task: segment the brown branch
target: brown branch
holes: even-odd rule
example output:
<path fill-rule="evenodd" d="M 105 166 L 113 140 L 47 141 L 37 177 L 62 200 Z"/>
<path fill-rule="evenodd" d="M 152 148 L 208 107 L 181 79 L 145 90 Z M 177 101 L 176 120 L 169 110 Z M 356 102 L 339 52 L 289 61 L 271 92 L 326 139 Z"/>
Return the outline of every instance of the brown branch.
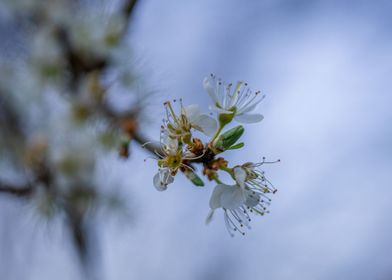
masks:
<path fill-rule="evenodd" d="M 124 5 L 122 10 L 126 17 L 128 21 L 132 18 L 131 17 L 134 13 L 135 7 L 138 2 L 138 0 L 127 0 Z"/>
<path fill-rule="evenodd" d="M 7 184 L 3 182 L 0 182 L 0 193 L 8 194 L 13 195 L 17 197 L 21 197 L 25 198 L 29 197 L 32 194 L 33 190 L 33 186 L 29 185 L 18 186 Z"/>
<path fill-rule="evenodd" d="M 87 55 L 75 47 L 72 43 L 70 34 L 66 27 L 56 24 L 54 28 L 56 39 L 62 51 L 66 64 L 63 75 L 69 77 L 69 90 L 76 96 L 81 82 L 88 74 L 96 71 L 100 73 L 104 72 L 111 64 L 110 57 L 97 55 L 92 52 Z M 85 266 L 91 257 L 89 239 L 91 234 L 85 224 L 86 212 L 79 212 L 77 205 L 70 204 L 70 198 L 64 197 L 56 193 L 56 187 L 53 183 L 53 174 L 47 167 L 41 172 L 34 172 L 37 180 L 33 184 L 40 182 L 46 187 L 46 191 L 53 193 L 60 200 L 65 199 L 65 204 L 63 209 L 68 219 L 68 223 L 72 236 L 74 245 L 77 250 L 80 257 Z M 29 198 L 34 189 L 34 185 L 16 186 L 10 185 L 0 182 L 0 193 L 10 194 L 19 197 L 24 197 Z M 138 1 L 136 0 L 125 0 L 124 5 L 119 12 L 124 15 L 127 21 L 131 19 L 134 14 Z M 155 154 L 154 151 L 161 149 L 158 146 L 148 143 L 148 139 L 136 133 L 133 138 L 136 142 L 143 146 L 150 152 Z M 122 115 L 108 110 L 103 110 L 105 116 L 110 122 L 116 123 L 118 128 Z M 50 25 L 49 18 L 47 18 L 38 11 L 37 16 L 36 25 Z M 121 40 L 125 37 L 130 23 L 127 23 L 119 36 Z M 18 120 L 13 118 L 9 121 L 4 118 L 6 123 L 14 123 Z M 97 109 L 102 112 L 102 107 Z M 0 110 L 3 103 L 0 102 Z M 19 127 L 18 124 L 12 127 Z M 18 135 L 18 138 L 23 138 Z"/>
<path fill-rule="evenodd" d="M 15 136 L 20 137 L 18 138 L 23 138 L 23 131 L 21 123 L 19 116 L 16 111 L 13 107 L 11 102 L 5 93 L 0 88 L 0 128 L 1 128 L 5 130 L 5 132 L 10 132 Z"/>
<path fill-rule="evenodd" d="M 156 151 L 160 151 L 161 148 L 158 145 L 151 143 L 151 141 L 142 135 L 138 133 L 137 133 L 135 134 L 134 134 L 132 139 L 152 154 L 156 155 L 155 154 Z"/>
<path fill-rule="evenodd" d="M 90 53 L 88 57 L 74 48 L 71 43 L 70 37 L 67 30 L 62 26 L 57 26 L 56 31 L 57 39 L 60 46 L 63 52 L 65 59 L 70 75 L 70 81 L 69 85 L 71 89 L 75 91 L 81 80 L 85 75 L 94 71 L 99 71 L 104 69 L 109 63 L 108 58 L 102 57 L 97 56 Z"/>

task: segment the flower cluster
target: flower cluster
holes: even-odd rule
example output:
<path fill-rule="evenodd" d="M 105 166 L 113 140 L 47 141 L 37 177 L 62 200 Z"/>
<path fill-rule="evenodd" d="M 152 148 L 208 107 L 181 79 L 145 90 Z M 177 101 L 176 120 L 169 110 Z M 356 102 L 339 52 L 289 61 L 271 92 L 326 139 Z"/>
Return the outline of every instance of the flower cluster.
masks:
<path fill-rule="evenodd" d="M 209 203 L 210 209 L 206 222 L 208 223 L 212 220 L 215 210 L 220 208 L 223 210 L 226 227 L 230 235 L 234 237 L 234 232 L 245 234 L 244 228 L 250 228 L 249 224 L 251 220 L 250 213 L 262 215 L 268 213 L 267 208 L 271 200 L 267 195 L 274 194 L 276 190 L 260 168 L 263 164 L 270 163 L 264 159 L 257 163 L 247 162 L 243 164 L 230 167 L 228 161 L 219 155 L 226 151 L 243 148 L 244 143 L 237 142 L 244 132 L 242 124 L 223 132 L 226 126 L 233 121 L 244 123 L 253 123 L 261 121 L 264 117 L 260 114 L 252 113 L 264 97 L 259 91 L 255 92 L 251 90 L 245 82 L 239 81 L 235 86 L 226 83 L 212 75 L 204 79 L 203 85 L 213 102 L 209 109 L 216 113 L 216 118 L 202 113 L 197 105 L 184 106 L 179 99 L 179 113 L 175 113 L 175 105 L 176 101 L 164 103 L 166 116 L 161 127 L 160 138 L 161 152 L 157 152 L 158 158 L 158 171 L 153 180 L 155 188 L 160 191 L 166 190 L 169 184 L 173 183 L 176 175 L 180 170 L 195 186 L 204 186 L 204 182 L 196 172 L 195 165 L 200 163 L 203 167 L 203 174 L 209 180 L 217 183 L 214 189 Z M 226 172 L 234 182 L 230 184 L 222 182 L 219 172 Z M 195 136 L 195 131 L 199 131 L 209 137 L 209 141 L 204 142 Z"/>

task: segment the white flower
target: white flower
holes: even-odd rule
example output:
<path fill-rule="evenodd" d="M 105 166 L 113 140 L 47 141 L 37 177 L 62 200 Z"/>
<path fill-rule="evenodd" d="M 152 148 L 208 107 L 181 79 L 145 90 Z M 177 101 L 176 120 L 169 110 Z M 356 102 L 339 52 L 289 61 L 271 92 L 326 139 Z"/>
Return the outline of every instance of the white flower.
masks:
<path fill-rule="evenodd" d="M 197 158 L 194 154 L 187 150 L 185 146 L 180 144 L 178 139 L 170 137 L 167 127 L 162 126 L 161 131 L 161 138 L 160 142 L 161 146 L 161 154 L 157 150 L 156 153 L 159 157 L 158 162 L 159 169 L 157 174 L 153 178 L 154 185 L 159 191 L 163 191 L 167 189 L 167 185 L 172 183 L 174 181 L 174 177 L 180 168 L 185 168 L 193 170 L 191 167 L 182 162 L 190 160 Z"/>
<path fill-rule="evenodd" d="M 249 223 L 251 220 L 247 211 L 251 207 L 255 207 L 255 202 L 259 203 L 258 197 L 254 198 L 252 192 L 247 190 L 242 189 L 238 184 L 232 185 L 218 184 L 214 189 L 210 201 L 210 206 L 211 210 L 207 218 L 207 224 L 211 221 L 212 216 L 215 209 L 222 208 L 224 211 L 224 218 L 229 234 L 233 237 L 233 232 L 237 231 L 241 233 L 241 234 L 245 234 L 242 228 L 245 224 L 249 229 Z"/>
<path fill-rule="evenodd" d="M 203 82 L 203 86 L 210 96 L 214 103 L 214 106 L 211 106 L 210 109 L 219 113 L 220 114 L 234 114 L 234 119 L 239 122 L 244 123 L 253 123 L 261 121 L 263 119 L 263 115 L 259 114 L 250 114 L 264 98 L 264 96 L 260 94 L 260 91 L 254 92 L 247 87 L 247 83 L 242 81 L 238 81 L 234 89 L 232 89 L 232 84 L 227 84 L 211 74 L 211 76 L 205 78 Z"/>
<path fill-rule="evenodd" d="M 181 102 L 181 111 L 180 116 L 176 114 L 173 109 L 170 102 L 165 102 L 166 112 L 166 116 L 165 125 L 167 126 L 169 135 L 174 138 L 182 138 L 190 135 L 190 131 L 192 128 L 202 132 L 208 136 L 213 136 L 217 129 L 217 123 L 215 119 L 205 114 L 202 114 L 198 105 L 191 105 L 184 107 Z"/>
<path fill-rule="evenodd" d="M 271 199 L 264 194 L 271 192 L 275 192 L 272 185 L 268 186 L 269 181 L 265 179 L 264 175 L 256 169 L 259 166 L 265 162 L 257 164 L 249 163 L 233 168 L 234 177 L 236 184 L 234 185 L 218 184 L 213 191 L 209 204 L 211 209 L 206 221 L 208 224 L 212 219 L 215 209 L 222 208 L 224 211 L 224 218 L 226 226 L 230 235 L 233 236 L 233 232 L 237 231 L 244 235 L 246 233 L 241 229 L 245 226 L 249 228 L 249 223 L 251 220 L 248 212 L 255 212 L 262 215 L 268 212 L 266 206 L 270 204 Z"/>
<path fill-rule="evenodd" d="M 158 172 L 157 173 L 154 177 L 153 180 L 155 188 L 159 191 L 163 191 L 167 189 L 167 186 L 173 182 L 174 180 L 173 176 L 171 174 L 170 170 L 167 168 L 159 168 Z"/>

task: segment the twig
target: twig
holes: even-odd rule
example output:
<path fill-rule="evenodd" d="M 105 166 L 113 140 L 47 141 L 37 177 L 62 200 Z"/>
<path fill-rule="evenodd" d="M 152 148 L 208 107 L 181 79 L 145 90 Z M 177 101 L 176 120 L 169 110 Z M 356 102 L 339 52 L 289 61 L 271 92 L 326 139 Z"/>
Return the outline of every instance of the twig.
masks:
<path fill-rule="evenodd" d="M 138 2 L 138 0 L 127 0 L 124 5 L 123 7 L 123 11 L 128 21 L 132 18 L 131 17 L 134 13 L 135 7 Z"/>
<path fill-rule="evenodd" d="M 19 197 L 27 198 L 28 197 L 32 194 L 33 190 L 33 186 L 29 185 L 18 186 L 7 184 L 3 182 L 0 181 L 0 193 L 8 194 L 13 195 Z"/>

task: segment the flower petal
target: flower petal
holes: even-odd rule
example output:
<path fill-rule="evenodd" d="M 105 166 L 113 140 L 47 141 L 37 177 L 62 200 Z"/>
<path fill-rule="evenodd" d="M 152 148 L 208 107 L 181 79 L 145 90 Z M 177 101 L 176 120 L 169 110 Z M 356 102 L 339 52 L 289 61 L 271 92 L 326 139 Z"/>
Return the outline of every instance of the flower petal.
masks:
<path fill-rule="evenodd" d="M 237 115 L 234 117 L 236 121 L 240 122 L 241 123 L 254 123 L 262 121 L 264 117 L 260 114 L 245 114 L 241 115 Z"/>
<path fill-rule="evenodd" d="M 209 204 L 211 209 L 216 209 L 221 207 L 221 204 L 220 199 L 223 192 L 226 189 L 227 185 L 221 184 L 220 184 L 215 187 L 210 199 Z"/>
<path fill-rule="evenodd" d="M 172 183 L 173 183 L 174 179 L 172 175 L 170 174 L 170 170 L 165 168 L 161 168 L 155 176 L 154 175 L 153 182 L 155 187 L 158 191 L 162 191 L 166 190 L 168 185 Z"/>
<path fill-rule="evenodd" d="M 241 87 L 244 82 L 242 81 L 238 81 L 235 89 L 234 90 L 233 94 L 230 99 L 230 103 L 228 104 L 228 108 L 230 108 L 236 104 L 238 100 L 240 91 L 241 91 Z"/>
<path fill-rule="evenodd" d="M 246 173 L 245 169 L 239 166 L 238 166 L 234 168 L 234 175 L 235 179 L 239 185 L 240 185 L 243 190 L 245 189 L 245 182 L 247 177 L 247 173 Z"/>
<path fill-rule="evenodd" d="M 213 118 L 207 115 L 203 114 L 204 115 L 200 115 L 192 124 L 194 127 L 196 129 L 202 132 L 208 136 L 214 136 L 214 135 L 217 130 L 217 121 Z"/>
<path fill-rule="evenodd" d="M 183 108 L 183 113 L 191 123 L 199 118 L 200 114 L 200 109 L 198 105 L 194 104 L 184 107 Z"/>
<path fill-rule="evenodd" d="M 260 200 L 260 195 L 252 191 L 250 191 L 248 190 L 245 195 L 246 199 L 245 201 L 245 205 L 249 207 L 254 207 L 259 204 Z"/>
<path fill-rule="evenodd" d="M 218 97 L 216 94 L 216 83 L 214 78 L 212 77 L 206 77 L 203 81 L 203 86 L 204 88 L 207 92 L 215 104 L 218 103 L 219 103 Z"/>
<path fill-rule="evenodd" d="M 166 136 L 163 140 L 162 138 L 162 142 L 164 145 L 165 150 L 167 154 L 172 155 L 176 153 L 178 149 L 178 140 L 176 139 L 174 139 L 168 136 Z"/>
<path fill-rule="evenodd" d="M 215 210 L 211 209 L 208 214 L 205 222 L 207 225 L 212 221 L 214 213 L 214 211 Z"/>
<path fill-rule="evenodd" d="M 244 197 L 242 189 L 237 185 L 232 185 L 234 186 L 227 186 L 224 190 L 221 195 L 220 204 L 221 202 L 221 207 L 227 209 L 235 209 L 243 205 L 245 201 L 245 197 Z"/>
<path fill-rule="evenodd" d="M 159 171 L 154 177 L 153 180 L 155 188 L 159 191 L 163 191 L 167 189 L 167 185 L 162 184 L 160 177 Z"/>

